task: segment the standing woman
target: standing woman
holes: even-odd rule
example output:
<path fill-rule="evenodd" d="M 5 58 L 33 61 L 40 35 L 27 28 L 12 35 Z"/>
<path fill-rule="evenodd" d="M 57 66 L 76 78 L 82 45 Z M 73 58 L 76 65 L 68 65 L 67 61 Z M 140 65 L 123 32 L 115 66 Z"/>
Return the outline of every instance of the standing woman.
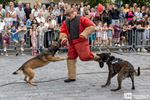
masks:
<path fill-rule="evenodd" d="M 132 6 L 129 10 L 129 12 L 127 12 L 126 17 L 128 21 L 128 22 L 132 21 L 135 15 L 134 14 Z"/>
<path fill-rule="evenodd" d="M 38 27 L 34 24 L 33 23 L 31 30 L 30 28 L 30 33 L 32 46 L 32 55 L 35 56 L 37 55 L 37 38 L 38 32 L 37 34 L 37 29 L 36 28 Z"/>
<path fill-rule="evenodd" d="M 7 11 L 6 16 L 4 19 L 5 25 L 6 26 L 9 28 L 7 29 L 11 28 L 12 24 L 13 24 L 13 20 L 10 16 L 10 13 L 8 12 Z"/>

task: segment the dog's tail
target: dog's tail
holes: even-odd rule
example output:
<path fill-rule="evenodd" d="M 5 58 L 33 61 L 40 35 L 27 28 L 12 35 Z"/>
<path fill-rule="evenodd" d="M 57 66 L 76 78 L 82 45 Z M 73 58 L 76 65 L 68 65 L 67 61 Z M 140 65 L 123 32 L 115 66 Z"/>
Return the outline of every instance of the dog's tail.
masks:
<path fill-rule="evenodd" d="M 135 75 L 138 76 L 140 76 L 140 67 L 138 67 L 137 72 L 135 70 Z"/>
<path fill-rule="evenodd" d="M 12 73 L 13 74 L 15 75 L 18 74 L 23 70 L 21 66 L 19 69 Z"/>

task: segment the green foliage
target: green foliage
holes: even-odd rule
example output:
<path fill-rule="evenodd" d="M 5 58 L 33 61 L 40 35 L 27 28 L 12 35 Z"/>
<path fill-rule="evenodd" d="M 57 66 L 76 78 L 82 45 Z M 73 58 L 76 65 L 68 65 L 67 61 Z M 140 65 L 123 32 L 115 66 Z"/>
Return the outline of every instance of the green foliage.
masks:
<path fill-rule="evenodd" d="M 86 4 L 88 4 L 93 7 L 99 4 L 100 3 L 104 5 L 107 3 L 108 3 L 109 0 L 84 0 L 82 1 Z"/>
<path fill-rule="evenodd" d="M 3 4 L 8 5 L 10 3 L 8 2 L 12 2 L 11 1 L 15 3 L 19 2 L 19 0 L 0 0 L 0 4 Z"/>
<path fill-rule="evenodd" d="M 124 4 L 128 4 L 133 5 L 133 3 L 136 3 L 140 6 L 144 6 L 142 5 L 149 6 L 150 6 L 150 1 L 148 0 L 114 0 L 117 2 L 115 3 L 122 2 Z M 96 4 L 100 3 L 104 5 L 106 5 L 108 3 L 112 3 L 111 0 L 83 0 L 84 3 L 87 4 L 91 5 L 92 7 L 98 5 Z"/>
<path fill-rule="evenodd" d="M 148 0 L 122 0 L 124 5 L 125 4 L 127 4 L 125 3 L 132 5 L 134 4 L 132 3 L 136 3 L 140 6 L 144 6 L 142 5 L 149 6 L 150 6 L 150 1 Z"/>

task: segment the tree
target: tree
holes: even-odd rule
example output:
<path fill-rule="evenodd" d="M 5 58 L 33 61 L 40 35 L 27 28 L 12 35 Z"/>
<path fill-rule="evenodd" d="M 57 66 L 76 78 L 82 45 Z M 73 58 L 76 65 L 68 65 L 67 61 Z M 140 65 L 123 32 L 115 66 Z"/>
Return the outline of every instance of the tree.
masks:
<path fill-rule="evenodd" d="M 83 0 L 84 3 L 92 6 L 93 7 L 99 4 L 100 3 L 104 5 L 110 1 L 111 0 Z"/>
<path fill-rule="evenodd" d="M 150 6 L 150 4 L 149 0 L 83 0 L 83 2 L 92 6 L 92 7 L 97 5 L 98 3 L 102 3 L 100 4 L 106 5 L 108 3 L 114 3 L 111 1 L 115 1 L 116 4 L 120 4 L 122 2 L 124 4 L 128 4 L 133 5 L 133 3 L 136 3 L 140 6 L 146 5 L 144 6 Z"/>
<path fill-rule="evenodd" d="M 9 4 L 9 2 L 14 2 L 16 4 L 21 0 L 0 0 L 0 4 L 4 4 L 3 5 L 5 9 L 5 6 Z"/>
<path fill-rule="evenodd" d="M 0 0 L 0 3 L 3 4 L 7 4 L 11 1 L 16 1 L 14 0 Z"/>
<path fill-rule="evenodd" d="M 146 6 L 150 6 L 150 4 L 149 0 L 122 0 L 123 2 L 123 4 L 127 4 L 125 3 L 132 5 L 134 4 L 132 3 L 136 3 L 140 6 L 144 6 L 142 5 Z"/>

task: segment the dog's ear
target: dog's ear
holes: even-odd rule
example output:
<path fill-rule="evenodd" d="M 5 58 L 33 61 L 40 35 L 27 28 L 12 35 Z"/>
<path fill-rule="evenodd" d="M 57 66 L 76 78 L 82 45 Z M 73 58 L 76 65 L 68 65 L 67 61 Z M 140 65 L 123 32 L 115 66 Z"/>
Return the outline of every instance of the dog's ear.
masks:
<path fill-rule="evenodd" d="M 110 56 L 109 60 L 107 61 L 112 61 L 116 58 L 114 56 Z"/>

